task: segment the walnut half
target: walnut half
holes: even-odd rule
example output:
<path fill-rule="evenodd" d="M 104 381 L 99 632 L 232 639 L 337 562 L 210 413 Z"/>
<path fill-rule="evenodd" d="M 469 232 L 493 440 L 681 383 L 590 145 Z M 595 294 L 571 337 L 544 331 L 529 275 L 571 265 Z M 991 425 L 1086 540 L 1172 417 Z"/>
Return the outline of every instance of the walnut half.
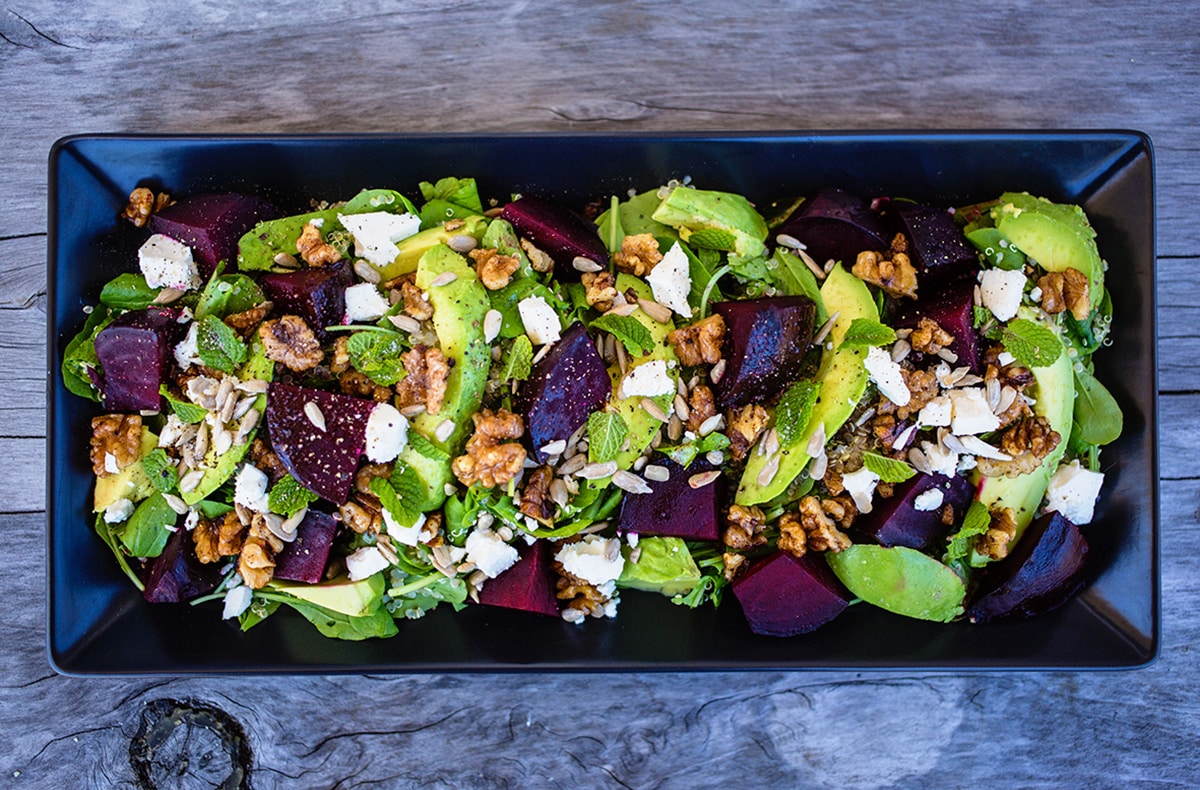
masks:
<path fill-rule="evenodd" d="M 475 431 L 466 446 L 466 454 L 456 457 L 452 463 L 452 470 L 461 483 L 468 486 L 478 482 L 485 487 L 491 487 L 508 482 L 521 472 L 526 456 L 525 448 L 515 441 L 503 441 L 519 439 L 524 434 L 524 425 L 521 417 L 505 409 L 501 409 L 494 413 L 486 408 L 472 415 Z"/>
<path fill-rule="evenodd" d="M 298 372 L 310 370 L 320 363 L 325 356 L 315 335 L 302 317 L 294 315 L 285 315 L 280 318 L 266 321 L 259 325 L 258 332 L 263 342 L 265 354 L 270 360 L 282 363 L 291 370 Z"/>
<path fill-rule="evenodd" d="M 93 434 L 90 441 L 90 457 L 95 475 L 102 477 L 118 472 L 139 459 L 140 455 L 142 419 L 139 415 L 123 414 L 109 414 L 94 417 L 91 422 Z"/>

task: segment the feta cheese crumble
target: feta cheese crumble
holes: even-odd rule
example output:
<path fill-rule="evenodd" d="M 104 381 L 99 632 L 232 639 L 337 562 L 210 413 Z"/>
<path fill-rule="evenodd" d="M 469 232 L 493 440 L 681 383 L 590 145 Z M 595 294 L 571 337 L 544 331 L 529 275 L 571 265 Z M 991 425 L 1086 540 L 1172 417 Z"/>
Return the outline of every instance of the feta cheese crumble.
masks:
<path fill-rule="evenodd" d="M 408 421 L 395 407 L 387 403 L 379 403 L 373 408 L 367 422 L 365 438 L 365 452 L 369 460 L 376 463 L 386 463 L 395 459 L 407 444 L 408 434 Z"/>
<path fill-rule="evenodd" d="M 682 317 L 691 318 L 693 313 L 687 300 L 691 290 L 691 282 L 688 258 L 678 242 L 675 242 L 645 279 L 650 286 L 655 301 L 669 308 Z"/>
<path fill-rule="evenodd" d="M 390 563 L 379 550 L 376 546 L 364 546 L 346 556 L 345 562 L 349 577 L 351 581 L 358 581 L 369 577 L 389 567 Z"/>
<path fill-rule="evenodd" d="M 345 323 L 354 323 L 369 322 L 377 320 L 387 313 L 390 307 L 389 303 L 372 283 L 360 283 L 345 288 Z"/>
<path fill-rule="evenodd" d="M 982 387 L 953 389 L 949 394 L 952 404 L 951 431 L 957 435 L 973 435 L 995 430 L 1000 426 L 1000 421 L 990 408 L 985 391 Z"/>
<path fill-rule="evenodd" d="M 465 543 L 467 560 L 471 562 L 489 578 L 495 578 L 516 563 L 519 556 L 517 550 L 508 544 L 489 528 L 476 528 L 468 536 Z"/>
<path fill-rule="evenodd" d="M 873 346 L 869 348 L 864 365 L 871 379 L 876 385 L 881 393 L 897 406 L 905 406 L 911 401 L 911 394 L 904 380 L 900 365 L 892 360 L 891 355 L 881 347 Z"/>
<path fill-rule="evenodd" d="M 198 351 L 198 323 L 193 322 L 189 324 L 187 333 L 183 340 L 176 344 L 174 348 L 174 357 L 181 370 L 186 370 L 193 365 L 202 364 Z"/>
<path fill-rule="evenodd" d="M 253 593 L 250 587 L 243 584 L 230 588 L 225 595 L 222 619 L 230 619 L 238 617 L 246 611 L 252 603 Z"/>
<path fill-rule="evenodd" d="M 562 564 L 565 570 L 583 581 L 598 587 L 615 582 L 622 572 L 624 560 L 619 549 L 619 540 L 614 538 L 609 539 L 598 535 L 588 535 L 581 541 L 564 545 L 555 553 L 555 559 Z"/>
<path fill-rule="evenodd" d="M 269 481 L 267 475 L 252 464 L 246 463 L 238 474 L 235 483 L 235 489 L 234 502 L 254 511 L 266 513 L 269 509 L 267 489 Z"/>
<path fill-rule="evenodd" d="M 956 452 L 936 443 L 926 441 L 921 443 L 921 448 L 929 465 L 931 472 L 952 478 L 957 472 L 959 463 L 959 456 Z"/>
<path fill-rule="evenodd" d="M 198 287 L 202 282 L 190 248 L 181 242 L 161 234 L 154 234 L 140 247 L 138 253 L 139 265 L 148 285 L 153 288 L 170 288 L 185 291 Z"/>
<path fill-rule="evenodd" d="M 665 360 L 653 360 L 631 368 L 621 382 L 622 397 L 654 397 L 675 392 L 676 386 L 670 374 Z"/>
<path fill-rule="evenodd" d="M 1075 461 L 1068 465 L 1061 465 L 1051 478 L 1047 490 L 1045 511 L 1058 511 L 1077 526 L 1090 523 L 1094 515 L 1094 507 L 1104 479 L 1104 473 L 1093 472 L 1082 467 Z"/>
<path fill-rule="evenodd" d="M 843 485 L 852 498 L 856 507 L 860 513 L 870 513 L 873 508 L 873 495 L 880 478 L 865 466 L 857 471 L 843 476 Z"/>
<path fill-rule="evenodd" d="M 426 514 L 421 512 L 412 525 L 406 526 L 395 520 L 390 511 L 384 508 L 382 514 L 386 529 L 386 533 L 396 542 L 409 546 L 416 546 L 427 519 Z"/>
<path fill-rule="evenodd" d="M 349 231 L 355 242 L 355 254 L 375 266 L 381 267 L 392 263 L 399 253 L 399 249 L 395 243 L 415 234 L 420 229 L 421 217 L 408 213 L 399 215 L 384 211 L 345 215 L 339 213 L 338 218 L 342 225 Z"/>
<path fill-rule="evenodd" d="M 561 335 L 561 322 L 553 307 L 549 305 L 542 296 L 532 296 L 521 300 L 518 304 L 518 310 L 524 329 L 530 340 L 535 345 L 542 345 L 558 341 Z"/>
<path fill-rule="evenodd" d="M 918 421 L 921 426 L 934 427 L 943 427 L 951 425 L 952 409 L 952 401 L 946 395 L 939 395 L 928 402 L 919 412 Z"/>
<path fill-rule="evenodd" d="M 133 502 L 130 499 L 122 497 L 115 500 L 104 510 L 104 521 L 110 524 L 124 522 L 131 516 L 134 510 Z"/>
<path fill-rule="evenodd" d="M 943 504 L 944 499 L 944 495 L 941 489 L 935 488 L 931 488 L 916 496 L 913 501 L 913 506 L 916 511 L 926 512 L 936 510 Z"/>
<path fill-rule="evenodd" d="M 1008 321 L 1015 317 L 1021 302 L 1026 281 L 1025 275 L 1019 270 L 987 269 L 980 276 L 980 293 L 983 306 L 990 310 L 999 321 Z"/>

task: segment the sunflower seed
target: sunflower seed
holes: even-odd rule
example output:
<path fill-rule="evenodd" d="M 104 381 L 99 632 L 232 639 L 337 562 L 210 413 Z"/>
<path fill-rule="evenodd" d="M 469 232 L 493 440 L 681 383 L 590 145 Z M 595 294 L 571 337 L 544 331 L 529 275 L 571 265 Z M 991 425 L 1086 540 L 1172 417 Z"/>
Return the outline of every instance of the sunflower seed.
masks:
<path fill-rule="evenodd" d="M 548 456 L 555 455 L 560 455 L 566 450 L 567 444 L 566 440 L 559 439 L 548 443 L 540 448 L 540 452 Z"/>
<path fill-rule="evenodd" d="M 476 248 L 477 244 L 477 240 L 472 236 L 465 234 L 455 234 L 447 241 L 447 245 L 453 250 L 458 253 L 463 254 L 467 253 Z"/>
<path fill-rule="evenodd" d="M 250 380 L 240 381 L 235 385 L 238 390 L 248 393 L 255 394 L 261 394 L 267 391 L 269 384 L 266 380 L 260 379 L 248 379 Z"/>
<path fill-rule="evenodd" d="M 626 373 L 628 365 L 628 361 L 625 349 L 623 343 L 618 343 L 615 348 L 616 350 L 617 362 L 622 375 Z"/>
<path fill-rule="evenodd" d="M 179 497 L 169 493 L 163 493 L 162 496 L 167 505 L 177 514 L 181 515 L 188 512 L 189 508 L 187 504 Z"/>
<path fill-rule="evenodd" d="M 1008 411 L 1015 401 L 1018 394 L 1016 389 L 1010 386 L 1004 386 L 1001 391 L 1000 398 L 994 413 L 998 414 L 1002 414 Z"/>
<path fill-rule="evenodd" d="M 986 395 L 989 406 L 993 413 L 997 412 L 999 406 L 1001 395 L 1001 386 L 998 379 L 993 378 L 986 380 L 985 389 Z"/>
<path fill-rule="evenodd" d="M 827 276 L 828 272 L 822 267 L 803 249 L 796 249 L 796 253 L 815 276 L 819 280 L 823 280 Z"/>
<path fill-rule="evenodd" d="M 242 418 L 238 426 L 237 432 L 234 437 L 234 444 L 239 446 L 246 443 L 250 434 L 258 424 L 261 414 L 257 409 L 251 409 Z"/>
<path fill-rule="evenodd" d="M 381 272 L 365 260 L 359 260 L 354 264 L 353 269 L 355 273 L 362 281 L 373 284 L 377 284 L 382 280 Z"/>
<path fill-rule="evenodd" d="M 642 455 L 635 459 L 632 465 L 632 469 L 636 472 L 641 472 L 646 465 L 649 459 L 646 455 Z"/>
<path fill-rule="evenodd" d="M 576 476 L 588 480 L 601 479 L 613 475 L 617 470 L 618 466 L 615 460 L 602 463 L 594 463 L 588 464 L 577 471 Z"/>
<path fill-rule="evenodd" d="M 689 477 L 688 482 L 689 486 L 694 489 L 702 488 L 712 483 L 720 477 L 720 470 L 713 470 L 707 472 L 696 474 Z"/>
<path fill-rule="evenodd" d="M 612 477 L 612 481 L 615 486 L 630 493 L 639 494 L 647 494 L 652 493 L 652 489 L 648 486 L 644 480 L 636 475 L 624 470 L 617 470 Z"/>
<path fill-rule="evenodd" d="M 273 261 L 274 264 L 285 268 L 299 268 L 299 262 L 296 257 L 285 252 L 281 252 L 274 256 Z"/>
<path fill-rule="evenodd" d="M 254 404 L 257 396 L 246 396 L 237 401 L 232 415 L 232 419 L 237 420 L 241 420 Z"/>
<path fill-rule="evenodd" d="M 906 340 L 898 340 L 892 348 L 891 355 L 892 362 L 898 363 L 907 358 L 911 351 L 911 346 Z"/>
<path fill-rule="evenodd" d="M 1012 460 L 1012 456 L 1003 452 L 975 436 L 966 436 L 958 437 L 964 448 L 971 454 L 981 457 L 1003 461 L 1007 461 Z"/>
<path fill-rule="evenodd" d="M 238 405 L 238 399 L 231 390 L 229 394 L 225 399 L 218 416 L 218 423 L 223 424 L 228 423 L 233 417 Z"/>
<path fill-rule="evenodd" d="M 725 359 L 721 358 L 714 364 L 709 373 L 710 380 L 715 384 L 719 382 L 726 371 L 727 363 Z M 694 388 L 695 384 L 689 384 L 689 388 Z"/>
<path fill-rule="evenodd" d="M 802 250 L 806 249 L 806 245 L 791 235 L 781 233 L 776 236 L 775 240 L 777 244 L 794 250 Z"/>
<path fill-rule="evenodd" d="M 637 564 L 640 558 L 642 552 L 642 548 L 635 546 L 631 551 L 629 557 L 630 563 Z"/>
<path fill-rule="evenodd" d="M 213 411 L 223 412 L 228 401 L 232 398 L 236 379 L 230 376 L 222 378 L 216 390 Z"/>
<path fill-rule="evenodd" d="M 678 415 L 681 420 L 687 420 L 690 415 L 690 409 L 684 396 L 677 393 L 673 401 L 674 412 Z"/>
<path fill-rule="evenodd" d="M 893 443 L 893 450 L 898 451 L 904 449 L 915 434 L 919 426 L 916 422 L 904 430 L 896 439 Z"/>
<path fill-rule="evenodd" d="M 285 543 L 290 543 L 294 541 L 296 537 L 295 531 L 287 532 L 282 528 L 283 520 L 282 516 L 274 513 L 267 513 L 263 515 L 263 520 L 269 532 L 276 537 Z"/>
<path fill-rule="evenodd" d="M 697 431 L 697 435 L 703 437 L 719 429 L 723 425 L 724 418 L 722 414 L 717 414 L 708 418 L 701 423 Z"/>
<path fill-rule="evenodd" d="M 652 300 L 639 297 L 637 301 L 642 310 L 656 322 L 664 324 L 671 322 L 672 318 L 672 310 L 664 305 Z"/>
<path fill-rule="evenodd" d="M 426 406 L 423 404 L 414 404 L 398 410 L 407 418 L 412 418 L 426 411 Z"/>
<path fill-rule="evenodd" d="M 290 517 L 284 520 L 281 525 L 281 529 L 287 533 L 295 533 L 299 526 L 305 518 L 309 509 L 306 505 Z"/>
<path fill-rule="evenodd" d="M 489 309 L 485 315 L 483 325 L 485 342 L 490 343 L 494 341 L 499 334 L 503 323 L 503 317 L 501 313 L 494 309 Z"/>
<path fill-rule="evenodd" d="M 813 433 L 810 437 L 806 447 L 807 454 L 811 457 L 815 457 L 822 452 L 827 439 L 823 422 L 818 422 L 817 426 Z"/>
<path fill-rule="evenodd" d="M 438 275 L 430 282 L 429 287 L 432 288 L 442 287 L 454 282 L 457 278 L 457 274 L 451 271 L 444 271 Z"/>
<path fill-rule="evenodd" d="M 668 468 L 664 466 L 656 464 L 649 464 L 641 471 L 646 479 L 659 482 L 664 482 L 670 479 L 670 473 Z"/>
<path fill-rule="evenodd" d="M 759 472 L 756 478 L 756 482 L 761 486 L 766 486 L 770 484 L 778 472 L 780 461 L 780 455 L 773 455 L 767 462 Z"/>
<path fill-rule="evenodd" d="M 705 456 L 707 461 L 711 464 L 718 466 L 724 462 L 724 453 L 720 450 L 710 450 Z"/>
<path fill-rule="evenodd" d="M 667 425 L 667 436 L 672 441 L 678 441 L 682 436 L 684 430 L 684 426 L 682 421 L 678 415 L 672 415 Z"/>
<path fill-rule="evenodd" d="M 932 474 L 932 469 L 925 453 L 920 448 L 912 447 L 908 453 L 908 459 L 911 465 L 920 472 L 924 474 Z"/>
<path fill-rule="evenodd" d="M 561 478 L 555 478 L 551 483 L 549 489 L 550 500 L 560 507 L 565 508 L 569 500 L 569 493 L 565 484 Z"/>
<path fill-rule="evenodd" d="M 946 347 L 937 352 L 937 356 L 953 364 L 958 361 L 958 355 Z"/>
<path fill-rule="evenodd" d="M 821 345 L 832 330 L 834 323 L 840 315 L 840 311 L 835 311 L 822 326 L 814 337 L 811 344 L 815 346 Z"/>
<path fill-rule="evenodd" d="M 420 331 L 421 327 L 420 321 L 406 314 L 399 313 L 397 314 L 388 316 L 388 320 L 399 330 L 410 334 Z"/>
<path fill-rule="evenodd" d="M 620 555 L 620 543 L 618 540 L 610 539 L 605 544 L 605 558 L 610 562 L 615 561 Z"/>
<path fill-rule="evenodd" d="M 572 261 L 573 268 L 577 271 L 587 273 L 592 273 L 601 271 L 604 267 L 592 259 L 582 256 L 575 256 Z"/>
<path fill-rule="evenodd" d="M 204 472 L 200 470 L 194 470 L 183 477 L 179 483 L 179 490 L 183 493 L 187 493 L 195 489 L 204 477 Z"/>
<path fill-rule="evenodd" d="M 234 440 L 233 434 L 223 426 L 213 431 L 212 440 L 214 455 L 218 457 L 222 456 L 229 451 L 233 444 Z"/>
<path fill-rule="evenodd" d="M 195 439 L 192 449 L 194 457 L 199 458 L 203 458 L 206 454 L 209 444 L 209 430 L 206 422 L 202 422 L 198 424 Z"/>
<path fill-rule="evenodd" d="M 955 435 L 947 433 L 944 437 L 940 437 L 941 441 L 948 450 L 958 454 L 970 454 L 963 442 Z"/>
<path fill-rule="evenodd" d="M 580 471 L 587 463 L 587 458 L 585 453 L 580 453 L 573 456 L 562 463 L 558 470 L 559 474 L 564 475 L 573 475 Z"/>
<path fill-rule="evenodd" d="M 438 441 L 442 442 L 446 442 L 456 429 L 456 425 L 454 421 L 446 419 L 442 421 L 436 428 L 434 434 Z"/>
<path fill-rule="evenodd" d="M 323 413 L 318 405 L 313 401 L 307 401 L 304 405 L 303 409 L 305 415 L 311 424 L 324 433 L 327 429 L 326 422 Z"/>
<path fill-rule="evenodd" d="M 762 444 L 765 454 L 769 456 L 775 455 L 780 450 L 780 441 L 777 429 L 773 427 L 765 433 Z"/>
<path fill-rule="evenodd" d="M 378 541 L 377 548 L 380 554 L 393 566 L 399 565 L 399 559 L 397 554 L 389 542 Z"/>
<path fill-rule="evenodd" d="M 651 417 L 660 422 L 667 422 L 668 416 L 659 405 L 655 401 L 648 397 L 643 397 L 640 401 L 641 408 L 647 412 Z"/>
<path fill-rule="evenodd" d="M 152 301 L 152 304 L 159 305 L 163 305 L 170 304 L 178 300 L 185 292 L 182 290 L 168 287 L 164 287 L 155 297 Z"/>
<path fill-rule="evenodd" d="M 828 456 L 823 452 L 814 458 L 809 471 L 810 477 L 814 479 L 823 479 L 827 470 L 828 462 Z"/>

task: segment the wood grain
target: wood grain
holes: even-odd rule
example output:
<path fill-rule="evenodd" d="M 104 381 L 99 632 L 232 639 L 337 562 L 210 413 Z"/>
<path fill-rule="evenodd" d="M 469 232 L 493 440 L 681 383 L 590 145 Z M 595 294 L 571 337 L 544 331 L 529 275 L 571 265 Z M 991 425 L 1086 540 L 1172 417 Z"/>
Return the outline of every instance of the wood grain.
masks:
<path fill-rule="evenodd" d="M 332 0 L 305 14 L 283 0 L 252 3 L 40 0 L 0 7 L 0 168 L 6 188 L 0 211 L 0 457 L 0 533 L 16 562 L 0 563 L 0 720 L 8 740 L 0 775 L 35 787 L 137 787 L 129 747 L 148 705 L 160 699 L 220 708 L 244 728 L 252 754 L 254 787 L 577 785 L 686 788 L 730 784 L 854 788 L 952 786 L 1061 787 L 1194 786 L 1200 778 L 1200 707 L 1193 647 L 1200 639 L 1200 586 L 1192 558 L 1200 551 L 1200 481 L 1192 438 L 1200 433 L 1200 235 L 1193 202 L 1200 187 L 1200 15 L 1184 0 L 1132 6 L 1119 2 L 886 5 L 838 0 L 559 3 L 541 0 L 495 2 Z M 46 156 L 54 139 L 84 132 L 598 131 L 999 128 L 1137 128 L 1156 143 L 1163 636 L 1160 661 L 1146 670 L 1123 673 L 765 673 L 140 679 L 77 679 L 54 675 L 44 655 L 44 389 Z M 175 787 L 210 786 L 221 745 L 201 727 L 184 727 L 195 743 L 168 742 L 158 780 Z"/>

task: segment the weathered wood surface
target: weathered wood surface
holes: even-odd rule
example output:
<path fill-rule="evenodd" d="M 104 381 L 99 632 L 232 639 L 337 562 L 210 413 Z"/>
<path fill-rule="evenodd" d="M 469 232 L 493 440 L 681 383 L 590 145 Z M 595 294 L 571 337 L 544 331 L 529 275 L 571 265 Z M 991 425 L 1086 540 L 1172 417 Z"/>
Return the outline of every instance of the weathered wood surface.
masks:
<path fill-rule="evenodd" d="M 1199 234 L 1193 202 L 1200 185 L 1200 21 L 1191 2 L 1131 5 L 1119 2 L 880 5 L 868 2 L 496 2 L 327 2 L 304 14 L 283 3 L 43 2 L 7 4 L 0 12 L 0 165 L 6 196 L 0 203 L 0 440 L 0 529 L 11 558 L 0 565 L 0 727 L 8 747 L 0 759 L 0 777 L 31 787 L 138 786 L 129 747 L 148 703 L 168 698 L 221 709 L 245 729 L 253 786 L 523 786 L 533 784 L 671 787 L 741 784 L 830 787 L 1021 786 L 1194 786 L 1200 779 L 1200 677 L 1191 650 L 1200 636 L 1195 556 L 1200 552 L 1194 438 L 1200 433 Z M 727 130 L 949 128 L 1137 128 L 1150 133 L 1156 145 L 1160 321 L 1163 643 L 1158 664 L 1136 673 L 817 673 L 458 676 L 79 680 L 54 675 L 44 654 L 44 336 L 46 155 L 53 140 L 70 133 L 164 131 Z M 211 731 L 192 725 L 163 747 L 170 754 L 188 732 L 191 761 L 181 777 L 159 765 L 162 787 L 203 787 L 225 775 L 224 751 Z"/>

